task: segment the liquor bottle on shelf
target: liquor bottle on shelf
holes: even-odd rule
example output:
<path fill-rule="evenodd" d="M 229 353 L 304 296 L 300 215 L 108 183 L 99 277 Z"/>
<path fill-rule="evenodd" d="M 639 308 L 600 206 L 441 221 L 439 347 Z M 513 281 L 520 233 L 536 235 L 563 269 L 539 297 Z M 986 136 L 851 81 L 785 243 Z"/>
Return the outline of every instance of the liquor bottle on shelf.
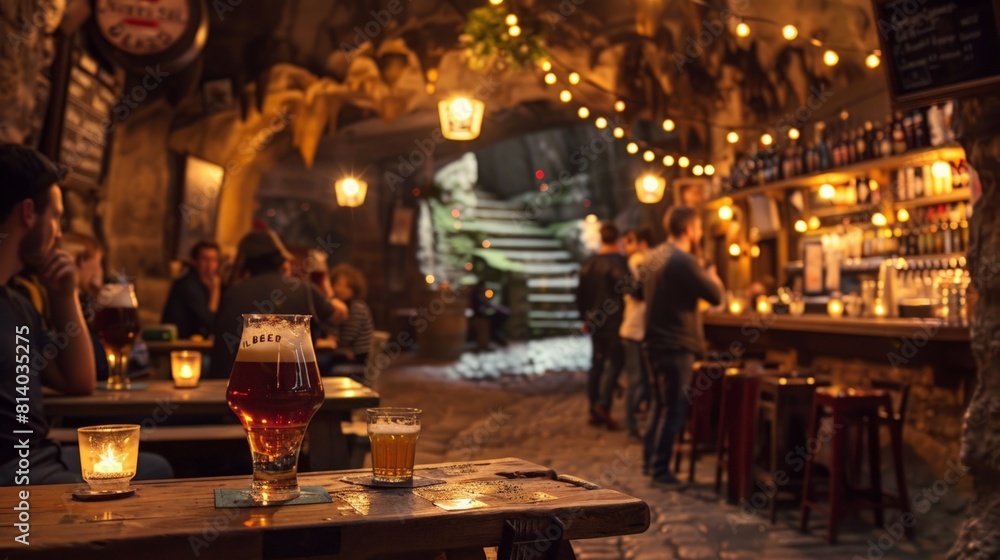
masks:
<path fill-rule="evenodd" d="M 801 141 L 797 140 L 795 143 L 794 162 L 793 160 L 794 168 L 794 176 L 798 176 L 805 173 L 804 167 L 805 161 L 805 152 Z"/>
<path fill-rule="evenodd" d="M 907 151 L 906 134 L 904 129 L 902 112 L 897 111 L 892 120 L 892 132 L 891 136 L 892 144 L 892 154 L 898 155 L 903 154 Z"/>
<path fill-rule="evenodd" d="M 862 141 L 864 142 L 864 148 L 861 157 L 864 160 L 869 160 L 878 157 L 874 152 L 874 147 L 876 135 L 875 127 L 872 121 L 865 121 L 863 129 L 864 133 Z"/>
<path fill-rule="evenodd" d="M 831 164 L 831 159 L 830 146 L 828 142 L 828 138 L 826 132 L 826 124 L 822 122 L 817 122 L 815 127 L 816 133 L 816 141 L 818 162 L 818 167 L 815 171 L 825 171 L 829 169 Z"/>
<path fill-rule="evenodd" d="M 913 179 L 913 198 L 918 199 L 924 196 L 926 191 L 922 167 L 909 167 L 907 172 L 909 179 L 911 172 Z"/>
<path fill-rule="evenodd" d="M 871 192 L 869 186 L 869 181 L 867 177 L 859 177 L 857 180 L 857 203 L 860 205 L 866 205 L 871 203 L 870 196 Z"/>
<path fill-rule="evenodd" d="M 855 161 L 860 162 L 870 159 L 867 152 L 868 147 L 867 132 L 863 126 L 855 130 L 854 147 Z"/>
<path fill-rule="evenodd" d="M 857 148 L 858 142 L 858 131 L 853 127 L 849 128 L 847 150 L 848 155 L 847 159 L 849 164 L 857 163 L 859 160 Z"/>
<path fill-rule="evenodd" d="M 903 122 L 904 136 L 907 150 L 916 148 L 916 135 L 912 111 L 903 115 L 902 124 Z"/>
<path fill-rule="evenodd" d="M 887 118 L 887 119 L 879 134 L 878 141 L 879 157 L 890 157 L 893 153 L 892 141 L 893 133 L 893 127 L 891 118 Z"/>
<path fill-rule="evenodd" d="M 913 111 L 914 133 L 914 137 L 915 143 L 913 147 L 916 149 L 920 149 L 929 147 L 929 135 L 927 125 L 926 108 L 919 108 Z"/>

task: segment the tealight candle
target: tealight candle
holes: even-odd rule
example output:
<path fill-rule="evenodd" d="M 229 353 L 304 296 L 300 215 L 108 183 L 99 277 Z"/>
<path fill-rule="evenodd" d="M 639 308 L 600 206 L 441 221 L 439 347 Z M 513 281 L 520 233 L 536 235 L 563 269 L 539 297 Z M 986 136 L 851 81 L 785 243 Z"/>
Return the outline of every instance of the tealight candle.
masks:
<path fill-rule="evenodd" d="M 882 299 L 878 297 L 875 301 L 873 310 L 875 317 L 885 317 L 887 314 L 886 308 Z"/>
<path fill-rule="evenodd" d="M 200 352 L 192 351 L 176 351 L 171 353 L 171 364 L 172 376 L 175 383 L 175 387 L 182 388 L 197 387 L 200 378 L 202 357 Z"/>
<path fill-rule="evenodd" d="M 129 490 L 129 482 L 135 476 L 138 453 L 140 425 L 107 425 L 78 428 L 78 439 L 80 451 L 81 473 L 93 492 L 121 493 Z"/>
<path fill-rule="evenodd" d="M 844 306 L 842 300 L 838 298 L 831 298 L 828 303 L 827 308 L 828 314 L 833 318 L 840 318 L 843 314 L 844 310 Z"/>
<path fill-rule="evenodd" d="M 772 305 L 770 299 L 766 296 L 759 296 L 757 299 L 756 306 L 758 313 L 765 314 L 770 314 L 772 311 Z"/>
<path fill-rule="evenodd" d="M 740 315 L 743 310 L 743 305 L 741 301 L 737 299 L 733 299 L 729 304 L 729 310 L 731 314 L 736 315 Z"/>

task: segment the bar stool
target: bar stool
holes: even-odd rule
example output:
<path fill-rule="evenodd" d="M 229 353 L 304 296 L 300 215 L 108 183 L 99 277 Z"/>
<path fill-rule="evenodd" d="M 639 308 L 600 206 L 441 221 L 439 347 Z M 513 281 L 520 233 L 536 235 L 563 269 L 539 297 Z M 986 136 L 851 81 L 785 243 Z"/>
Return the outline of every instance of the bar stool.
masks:
<path fill-rule="evenodd" d="M 715 449 L 718 437 L 723 378 L 727 367 L 720 362 L 703 362 L 695 368 L 690 387 L 684 389 L 690 401 L 685 429 L 681 430 L 677 436 L 674 471 L 679 473 L 681 469 L 681 445 L 685 444 L 685 438 L 689 441 L 687 446 L 689 462 L 688 482 L 695 483 L 695 467 L 703 452 Z"/>
<path fill-rule="evenodd" d="M 759 380 L 769 373 L 762 372 L 752 373 L 746 370 L 735 368 L 728 368 L 722 381 L 721 409 L 716 457 L 715 492 L 720 493 L 723 469 L 725 469 L 727 482 L 726 499 L 732 503 L 738 503 L 741 498 L 746 498 L 749 493 L 753 455 L 756 403 Z"/>
<path fill-rule="evenodd" d="M 816 500 L 813 476 L 815 453 L 810 451 L 806 462 L 800 524 L 800 531 L 807 532 L 810 509 L 817 509 L 828 516 L 827 543 L 835 544 L 839 522 L 848 509 L 874 509 L 876 526 L 882 525 L 884 508 L 897 508 L 904 514 L 911 513 L 901 462 L 902 437 L 901 422 L 899 429 L 890 429 L 894 454 L 896 482 L 901 494 L 888 504 L 881 488 L 879 429 L 885 417 L 895 423 L 898 415 L 894 410 L 889 392 L 881 389 L 861 389 L 836 386 L 817 389 L 814 396 L 808 437 L 818 439 L 821 417 L 832 416 L 833 433 L 831 439 L 832 449 L 826 506 L 822 505 Z M 846 454 L 847 432 L 851 426 L 867 428 L 870 487 L 866 489 L 852 489 L 847 486 L 846 471 L 848 458 Z M 848 501 L 849 494 L 867 495 L 868 501 Z"/>
<path fill-rule="evenodd" d="M 762 445 L 758 446 L 762 456 L 757 456 L 755 478 L 758 482 L 774 485 L 775 493 L 768 499 L 771 524 L 775 524 L 778 498 L 782 494 L 792 493 L 797 504 L 801 487 L 801 477 L 782 468 L 781 458 L 806 441 L 805 428 L 814 392 L 817 388 L 829 385 L 828 381 L 794 371 L 791 376 L 761 378 L 757 395 L 757 414 L 758 438 L 762 439 Z M 776 480 L 776 473 L 780 470 L 784 474 L 783 481 Z"/>

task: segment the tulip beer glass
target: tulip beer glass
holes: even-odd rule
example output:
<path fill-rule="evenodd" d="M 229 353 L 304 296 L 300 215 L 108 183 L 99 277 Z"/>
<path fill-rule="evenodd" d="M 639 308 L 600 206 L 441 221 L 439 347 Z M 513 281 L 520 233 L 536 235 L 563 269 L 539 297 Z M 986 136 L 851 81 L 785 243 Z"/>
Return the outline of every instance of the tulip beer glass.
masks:
<path fill-rule="evenodd" d="M 128 375 L 128 361 L 132 345 L 139 328 L 136 296 L 132 284 L 113 283 L 104 285 L 97 296 L 98 305 L 94 319 L 94 327 L 105 350 L 109 368 L 107 386 L 108 390 L 120 390 L 129 389 L 130 383 Z"/>
<path fill-rule="evenodd" d="M 324 390 L 317 365 L 310 332 L 310 315 L 243 315 L 242 337 L 228 384 L 227 401 L 246 429 L 253 460 L 253 479 L 251 487 L 251 498 L 255 504 L 265 505 L 287 501 L 298 497 L 297 463 L 301 445 L 309 422 L 324 400 Z"/>
<path fill-rule="evenodd" d="M 368 408 L 368 433 L 370 438 L 374 481 L 389 483 L 399 483 L 412 481 L 416 442 L 420 433 L 420 418 L 421 410 L 413 408 Z"/>

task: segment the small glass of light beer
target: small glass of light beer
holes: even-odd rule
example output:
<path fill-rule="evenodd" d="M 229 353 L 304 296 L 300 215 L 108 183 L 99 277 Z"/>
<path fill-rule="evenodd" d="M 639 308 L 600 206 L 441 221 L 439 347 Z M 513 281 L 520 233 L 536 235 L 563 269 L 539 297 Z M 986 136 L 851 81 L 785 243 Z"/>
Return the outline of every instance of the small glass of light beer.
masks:
<path fill-rule="evenodd" d="M 386 408 L 368 408 L 368 432 L 371 444 L 373 477 L 376 482 L 389 483 L 400 483 L 412 481 L 416 442 L 420 433 L 420 409 L 412 408 Z"/>

